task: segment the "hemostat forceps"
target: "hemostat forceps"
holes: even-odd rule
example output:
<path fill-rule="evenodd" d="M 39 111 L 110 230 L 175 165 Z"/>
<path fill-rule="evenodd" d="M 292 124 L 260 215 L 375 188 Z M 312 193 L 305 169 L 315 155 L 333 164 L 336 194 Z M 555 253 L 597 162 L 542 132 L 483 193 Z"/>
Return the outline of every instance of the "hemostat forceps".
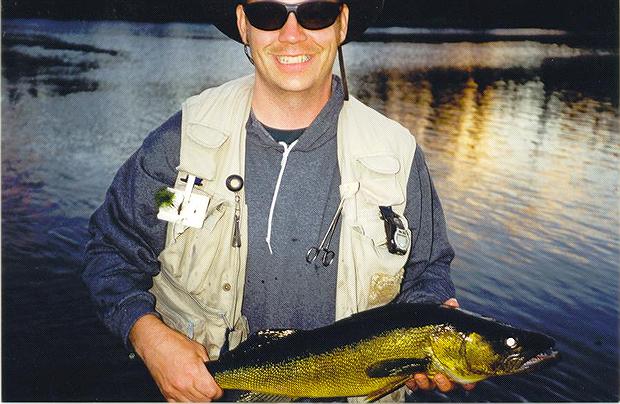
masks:
<path fill-rule="evenodd" d="M 336 212 L 323 239 L 318 247 L 311 247 L 307 252 L 306 257 L 306 261 L 310 263 L 314 262 L 317 257 L 322 253 L 321 263 L 326 267 L 332 263 L 335 257 L 335 252 L 329 249 L 330 244 L 342 211 L 344 199 L 341 199 Z"/>

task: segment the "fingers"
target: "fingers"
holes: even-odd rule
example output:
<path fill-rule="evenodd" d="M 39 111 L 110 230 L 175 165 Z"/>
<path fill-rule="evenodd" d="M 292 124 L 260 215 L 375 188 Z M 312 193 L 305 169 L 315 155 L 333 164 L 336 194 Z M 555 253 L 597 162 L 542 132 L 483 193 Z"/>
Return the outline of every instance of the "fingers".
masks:
<path fill-rule="evenodd" d="M 425 391 L 429 391 L 436 388 L 444 394 L 453 390 L 457 387 L 457 384 L 451 380 L 444 374 L 436 374 L 432 379 L 423 373 L 416 373 L 411 380 L 406 381 L 406 385 L 410 390 L 415 391 L 418 389 Z M 469 391 L 476 387 L 475 383 L 461 384 L 463 390 Z"/>
<path fill-rule="evenodd" d="M 180 391 L 194 402 L 208 402 L 221 397 L 223 395 L 223 391 L 216 382 L 203 363 L 199 363 L 190 373 L 192 377 L 186 381 L 192 384 Z M 205 350 L 204 355 L 201 354 L 200 348 L 197 353 L 201 360 L 205 359 L 209 360 Z"/>
<path fill-rule="evenodd" d="M 432 380 L 428 378 L 426 374 L 420 373 L 416 373 L 418 374 L 415 374 L 413 379 L 419 388 L 426 391 L 433 390 L 436 386 L 436 385 Z"/>
<path fill-rule="evenodd" d="M 416 391 L 418 388 L 418 386 L 414 378 L 412 377 L 411 379 L 407 380 L 405 384 L 408 389 L 412 391 Z"/>
<path fill-rule="evenodd" d="M 176 394 L 178 395 L 171 396 L 167 396 L 165 397 L 168 403 L 169 402 L 193 402 L 193 400 L 181 394 Z"/>
<path fill-rule="evenodd" d="M 211 374 L 207 371 L 205 366 L 205 375 L 195 379 L 195 386 L 197 390 L 202 395 L 210 400 L 217 399 L 223 395 L 223 391 L 213 378 Z"/>
<path fill-rule="evenodd" d="M 201 344 L 196 344 L 196 348 L 197 350 L 196 352 L 199 357 L 205 362 L 209 361 L 209 358 L 208 353 L 205 347 Z"/>
<path fill-rule="evenodd" d="M 210 402 L 218 398 L 222 395 L 221 389 L 215 387 L 213 388 L 207 388 L 205 391 L 205 388 L 196 386 L 197 387 L 190 388 L 188 392 L 192 402 Z M 219 395 L 217 391 L 219 389 L 220 393 Z"/>
<path fill-rule="evenodd" d="M 205 402 L 221 397 L 223 392 L 207 369 L 205 363 L 209 358 L 205 347 L 173 329 L 165 328 L 156 344 L 151 344 L 148 349 L 144 349 L 144 361 L 160 390 L 167 401 L 198 402 Z"/>
<path fill-rule="evenodd" d="M 223 391 L 216 385 L 207 387 L 203 386 L 191 386 L 176 390 L 168 390 L 164 395 L 168 402 L 210 402 L 221 397 L 223 395 Z"/>
<path fill-rule="evenodd" d="M 459 308 L 460 306 L 456 298 L 451 298 L 442 303 L 446 306 L 447 306 L 455 308 Z"/>
<path fill-rule="evenodd" d="M 195 383 L 197 389 L 202 393 L 211 399 L 218 399 L 222 397 L 224 392 L 217 383 L 205 366 L 201 370 L 200 374 Z M 208 354 L 206 348 L 202 345 L 198 343 L 199 350 L 198 354 L 205 363 L 209 361 Z"/>
<path fill-rule="evenodd" d="M 436 383 L 437 387 L 441 392 L 445 393 L 453 390 L 455 386 L 455 384 L 444 375 L 442 374 L 437 374 L 434 378 L 434 382 Z"/>

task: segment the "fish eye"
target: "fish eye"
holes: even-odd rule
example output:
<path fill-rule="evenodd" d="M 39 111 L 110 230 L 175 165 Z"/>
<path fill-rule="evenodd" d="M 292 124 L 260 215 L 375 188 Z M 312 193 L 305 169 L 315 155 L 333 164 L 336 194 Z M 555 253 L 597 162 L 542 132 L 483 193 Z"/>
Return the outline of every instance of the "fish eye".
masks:
<path fill-rule="evenodd" d="M 512 349 L 516 347 L 518 344 L 516 339 L 512 337 L 510 337 L 505 340 L 505 345 L 510 348 Z"/>

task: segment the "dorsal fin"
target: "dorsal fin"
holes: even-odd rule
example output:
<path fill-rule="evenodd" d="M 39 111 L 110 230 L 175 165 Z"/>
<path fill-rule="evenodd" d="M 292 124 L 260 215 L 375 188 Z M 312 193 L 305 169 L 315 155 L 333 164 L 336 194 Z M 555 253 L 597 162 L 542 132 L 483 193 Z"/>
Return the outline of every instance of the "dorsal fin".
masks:
<path fill-rule="evenodd" d="M 207 363 L 206 365 L 210 373 L 213 375 L 237 366 L 240 360 L 242 361 L 246 358 L 253 358 L 253 350 L 260 350 L 264 347 L 274 342 L 295 334 L 304 332 L 303 330 L 289 329 L 269 329 L 267 330 L 259 331 L 251 335 L 232 350 L 222 353 L 218 359 Z"/>
<path fill-rule="evenodd" d="M 257 333 L 253 334 L 259 338 L 278 339 L 294 334 L 299 332 L 301 330 L 295 329 L 269 329 L 265 330 L 259 331 Z"/>
<path fill-rule="evenodd" d="M 271 342 L 300 332 L 302 330 L 292 329 L 269 329 L 265 330 L 259 331 L 251 335 L 244 341 L 237 346 L 234 350 L 246 350 L 258 346 L 262 344 L 267 344 Z"/>

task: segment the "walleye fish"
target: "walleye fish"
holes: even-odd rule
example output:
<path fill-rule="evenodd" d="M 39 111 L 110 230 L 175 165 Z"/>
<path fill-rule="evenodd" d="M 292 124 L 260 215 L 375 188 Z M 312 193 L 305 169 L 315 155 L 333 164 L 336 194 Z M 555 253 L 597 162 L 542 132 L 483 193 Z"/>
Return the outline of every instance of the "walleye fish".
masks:
<path fill-rule="evenodd" d="M 439 305 L 419 304 L 389 304 L 384 306 L 359 313 L 328 326 L 311 330 L 266 330 L 254 334 L 235 349 L 225 353 L 217 360 L 205 364 L 221 388 L 251 391 L 249 400 L 282 398 L 289 401 L 303 397 L 322 398 L 364 396 L 370 401 L 377 399 L 401 386 L 416 372 L 427 372 L 430 377 L 442 372 L 458 383 L 474 383 L 493 376 L 509 375 L 527 371 L 558 357 L 552 338 L 539 333 L 523 330 L 462 310 Z"/>

